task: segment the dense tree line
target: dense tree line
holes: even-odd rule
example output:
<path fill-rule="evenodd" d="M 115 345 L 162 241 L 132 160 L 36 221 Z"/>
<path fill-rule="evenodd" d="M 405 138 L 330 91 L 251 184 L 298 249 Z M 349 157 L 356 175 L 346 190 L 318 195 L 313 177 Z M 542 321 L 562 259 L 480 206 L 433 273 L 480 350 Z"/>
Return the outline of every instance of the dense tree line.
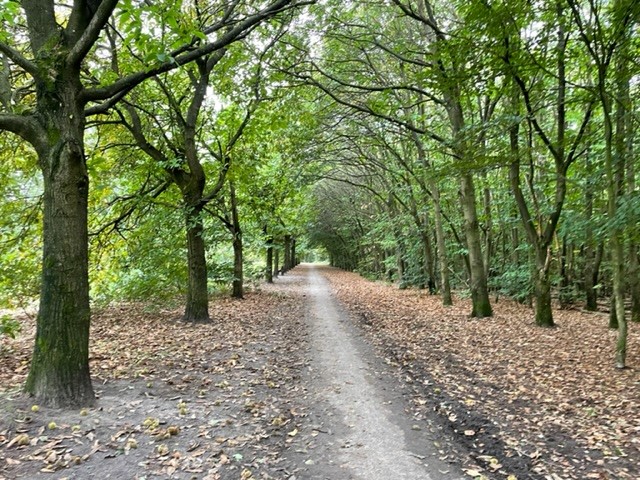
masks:
<path fill-rule="evenodd" d="M 584 301 L 587 309 L 597 309 L 597 298 L 611 298 L 611 326 L 619 329 L 616 365 L 625 366 L 626 334 L 625 299 L 631 298 L 631 319 L 640 321 L 636 174 L 638 46 L 637 34 L 640 6 L 631 1 L 441 2 L 393 0 L 392 5 L 366 3 L 332 11 L 325 19 L 326 51 L 309 53 L 308 61 L 295 72 L 329 96 L 343 113 L 339 129 L 330 129 L 333 166 L 315 192 L 317 205 L 335 205 L 338 190 L 363 208 L 332 208 L 317 215 L 313 236 L 330 251 L 333 263 L 376 276 L 392 277 L 402 285 L 435 286 L 450 303 L 450 283 L 470 289 L 474 317 L 491 316 L 490 290 L 534 302 L 537 324 L 553 327 L 552 302 L 554 293 L 562 304 Z M 354 185 L 363 191 L 354 196 Z"/>
<path fill-rule="evenodd" d="M 453 303 L 452 289 L 470 293 L 475 317 L 492 316 L 492 298 L 503 294 L 534 305 L 537 324 L 553 327 L 552 303 L 585 302 L 586 309 L 597 309 L 599 299 L 610 299 L 611 326 L 619 329 L 616 366 L 625 367 L 628 300 L 632 320 L 640 320 L 638 201 L 636 181 L 640 4 L 632 0 L 553 0 L 344 2 L 301 0 L 180 2 L 4 0 L 0 3 L 0 136 L 3 242 L 0 285 L 12 300 L 39 296 L 38 329 L 26 390 L 43 403 L 62 406 L 92 403 L 94 397 L 89 372 L 90 284 L 93 301 L 184 297 L 184 321 L 209 322 L 208 296 L 216 282 L 231 285 L 233 296 L 242 298 L 246 273 L 269 280 L 296 265 L 301 240 L 325 249 L 333 265 L 439 293 L 445 305 Z"/>

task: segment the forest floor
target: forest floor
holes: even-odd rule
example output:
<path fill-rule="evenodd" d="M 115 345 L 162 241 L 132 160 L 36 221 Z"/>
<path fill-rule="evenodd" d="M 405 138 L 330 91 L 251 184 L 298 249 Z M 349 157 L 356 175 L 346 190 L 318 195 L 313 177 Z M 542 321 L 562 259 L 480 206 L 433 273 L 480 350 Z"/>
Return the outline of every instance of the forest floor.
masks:
<path fill-rule="evenodd" d="M 139 304 L 115 306 L 94 312 L 90 365 L 99 402 L 92 408 L 64 412 L 36 405 L 18 391 L 27 373 L 34 332 L 33 320 L 23 316 L 24 330 L 17 340 L 0 339 L 0 479 L 241 479 L 386 479 L 387 471 L 402 472 L 396 478 L 454 479 L 461 478 L 566 480 L 571 479 L 640 479 L 640 329 L 631 325 L 627 370 L 612 369 L 615 334 L 607 329 L 607 315 L 573 310 L 555 311 L 557 329 L 536 329 L 530 309 L 504 299 L 494 305 L 495 315 L 492 319 L 469 319 L 469 300 L 457 299 L 454 307 L 442 307 L 439 298 L 416 290 L 402 290 L 330 268 L 301 266 L 270 285 L 264 285 L 240 302 L 220 297 L 211 302 L 212 324 L 188 325 L 178 321 L 179 310 L 154 310 Z"/>

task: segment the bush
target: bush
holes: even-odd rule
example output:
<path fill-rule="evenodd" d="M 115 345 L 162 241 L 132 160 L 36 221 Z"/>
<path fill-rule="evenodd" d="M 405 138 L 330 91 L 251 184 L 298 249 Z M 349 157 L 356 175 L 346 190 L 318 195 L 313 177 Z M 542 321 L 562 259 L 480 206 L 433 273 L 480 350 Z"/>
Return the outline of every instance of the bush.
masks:
<path fill-rule="evenodd" d="M 501 295 L 511 298 L 521 303 L 525 303 L 529 299 L 533 292 L 533 287 L 531 279 L 531 271 L 526 265 L 509 269 L 501 275 L 489 279 L 490 286 L 492 290 L 496 291 Z"/>
<path fill-rule="evenodd" d="M 8 315 L 3 315 L 5 316 L 0 317 L 0 336 L 6 336 L 15 339 L 16 335 L 21 331 L 21 326 L 20 322 L 13 318 Z"/>

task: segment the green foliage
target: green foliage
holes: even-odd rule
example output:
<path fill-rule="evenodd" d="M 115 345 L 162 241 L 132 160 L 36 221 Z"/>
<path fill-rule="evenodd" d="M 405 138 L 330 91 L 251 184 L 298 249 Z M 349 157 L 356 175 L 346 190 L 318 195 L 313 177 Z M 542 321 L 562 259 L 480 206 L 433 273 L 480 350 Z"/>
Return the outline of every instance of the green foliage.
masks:
<path fill-rule="evenodd" d="M 515 299 L 519 302 L 524 303 L 530 299 L 534 291 L 531 279 L 532 272 L 531 267 L 527 265 L 521 266 L 510 266 L 498 276 L 489 279 L 489 288 L 503 296 Z"/>
<path fill-rule="evenodd" d="M 15 339 L 17 335 L 21 331 L 22 327 L 19 321 L 8 315 L 0 316 L 0 336 L 6 336 Z"/>
<path fill-rule="evenodd" d="M 34 153 L 18 143 L 15 138 L 5 136 L 0 141 L 0 157 L 5 157 L 0 163 L 0 237 L 0 306 L 14 307 L 28 303 L 37 296 L 40 284 L 41 228 L 41 182 L 39 176 L 35 171 Z M 11 157 L 11 164 L 6 157 Z"/>

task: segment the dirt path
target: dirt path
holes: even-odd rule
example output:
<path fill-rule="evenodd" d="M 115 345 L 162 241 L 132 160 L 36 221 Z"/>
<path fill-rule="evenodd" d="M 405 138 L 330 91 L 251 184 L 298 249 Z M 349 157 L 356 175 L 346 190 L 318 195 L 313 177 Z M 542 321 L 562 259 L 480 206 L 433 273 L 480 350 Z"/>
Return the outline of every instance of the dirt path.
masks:
<path fill-rule="evenodd" d="M 461 456 L 453 453 L 441 428 L 423 416 L 414 417 L 412 385 L 399 376 L 399 368 L 388 365 L 372 348 L 332 294 L 321 269 L 304 264 L 269 285 L 264 285 L 241 301 L 218 297 L 211 305 L 213 321 L 206 325 L 187 325 L 177 320 L 180 310 L 146 311 L 144 305 L 119 305 L 93 314 L 91 367 L 98 398 L 97 406 L 80 410 L 56 410 L 37 405 L 19 392 L 28 368 L 35 326 L 32 319 L 24 319 L 23 334 L 14 342 L 5 342 L 0 351 L 0 479 L 85 480 L 92 478 L 163 480 L 458 480 L 465 476 L 441 458 L 460 464 Z"/>
<path fill-rule="evenodd" d="M 387 367 L 363 340 L 332 294 L 329 285 L 315 266 L 304 265 L 296 269 L 296 275 L 307 276 L 309 299 L 309 345 L 311 358 L 306 379 L 308 385 L 311 414 L 318 430 L 327 438 L 305 464 L 309 467 L 300 477 L 307 478 L 381 480 L 395 479 L 432 480 L 463 478 L 447 464 L 438 460 L 437 440 L 424 429 L 426 425 L 412 425 L 411 419 L 404 409 L 406 402 L 402 397 L 405 386 L 400 384 Z"/>

